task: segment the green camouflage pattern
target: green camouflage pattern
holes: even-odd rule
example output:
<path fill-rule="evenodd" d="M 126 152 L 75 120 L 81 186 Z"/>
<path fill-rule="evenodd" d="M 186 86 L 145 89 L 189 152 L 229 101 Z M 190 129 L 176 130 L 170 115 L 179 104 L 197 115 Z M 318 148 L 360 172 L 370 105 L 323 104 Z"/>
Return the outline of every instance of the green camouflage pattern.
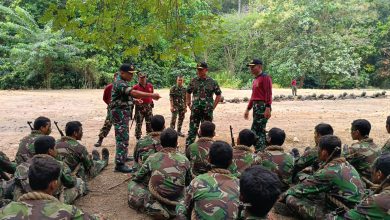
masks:
<path fill-rule="evenodd" d="M 390 151 L 390 137 L 382 148 L 382 153 L 389 153 Z"/>
<path fill-rule="evenodd" d="M 135 163 L 134 164 L 135 167 L 140 168 L 145 161 L 146 161 L 149 156 L 161 150 L 162 148 L 160 141 L 160 136 L 161 132 L 150 132 L 150 133 L 137 141 L 133 154 Z"/>
<path fill-rule="evenodd" d="M 170 90 L 170 101 L 172 101 L 174 110 L 172 113 L 170 127 L 175 130 L 176 120 L 178 116 L 177 132 L 181 132 L 182 125 L 185 117 L 186 103 L 185 104 L 186 96 L 186 88 L 182 86 L 174 85 Z"/>
<path fill-rule="evenodd" d="M 292 171 L 294 167 L 294 159 L 292 155 L 283 151 L 285 150 L 280 146 L 272 145 L 274 146 L 269 146 L 263 150 L 265 151 L 263 152 L 259 152 L 258 155 L 262 160 L 262 166 L 278 175 L 279 178 L 283 186 L 282 187 L 283 190 L 287 190 L 292 182 Z"/>
<path fill-rule="evenodd" d="M 100 140 L 101 139 L 106 138 L 109 133 L 111 129 L 112 125 L 110 114 L 110 111 L 108 107 L 107 109 L 107 113 L 104 123 L 103 127 L 101 128 L 98 136 Z"/>
<path fill-rule="evenodd" d="M 233 147 L 233 156 L 232 163 L 228 168 L 228 169 L 235 177 L 240 178 L 241 175 L 247 168 L 253 166 L 251 165 L 256 165 L 261 164 L 261 158 L 254 154 L 254 150 L 252 150 L 252 148 L 242 145 L 238 145 Z"/>
<path fill-rule="evenodd" d="M 266 125 L 268 121 L 268 119 L 264 117 L 264 113 L 266 108 L 265 103 L 262 101 L 253 101 L 253 120 L 252 124 L 251 129 L 256 135 L 258 138 L 258 140 L 255 146 L 255 148 L 256 152 L 261 151 L 266 147 Z"/>
<path fill-rule="evenodd" d="M 379 147 L 374 143 L 372 138 L 367 138 L 362 140 L 357 143 L 352 144 L 350 147 L 347 147 L 344 153 L 344 157 L 347 159 L 350 164 L 354 166 L 361 176 L 366 177 L 364 178 L 370 179 L 371 177 L 371 167 L 376 158 L 380 155 L 381 151 L 380 147 Z"/>
<path fill-rule="evenodd" d="M 13 162 L 11 162 L 7 155 L 1 151 L 0 152 L 0 172 L 11 174 L 13 174 L 15 171 L 17 164 Z M 1 175 L 0 177 L 0 181 L 2 179 Z"/>
<path fill-rule="evenodd" d="M 195 177 L 187 189 L 187 193 L 184 201 L 177 205 L 176 210 L 178 219 L 191 219 L 195 220 L 200 219 L 236 219 L 238 214 L 239 196 L 239 180 L 231 174 L 228 170 L 220 169 L 214 169 L 209 172 Z"/>
<path fill-rule="evenodd" d="M 351 208 L 358 204 L 364 194 L 364 185 L 360 178 L 359 174 L 352 165 L 347 162 L 345 158 L 341 157 L 332 160 L 321 169 L 316 172 L 301 183 L 294 186 L 289 189 L 286 194 L 287 196 L 286 203 L 289 208 L 297 213 L 300 217 L 313 219 L 316 218 L 323 218 L 326 212 L 333 211 L 338 207 L 327 198 L 331 197 L 337 199 L 338 201 Z"/>
<path fill-rule="evenodd" d="M 317 169 L 318 170 L 320 162 L 319 163 L 318 156 L 318 148 L 316 145 L 314 148 L 310 148 L 310 149 L 304 152 L 304 154 L 295 161 L 294 166 L 292 177 L 294 182 L 296 182 L 294 179 L 296 176 L 300 172 L 306 168 L 309 167 L 311 167 L 311 169 L 314 173 Z"/>
<path fill-rule="evenodd" d="M 0 208 L 5 206 L 11 202 L 12 202 L 11 197 L 10 195 L 9 198 L 5 198 L 7 197 L 6 195 L 7 185 L 8 185 L 6 180 L 0 179 Z"/>
<path fill-rule="evenodd" d="M 93 160 L 92 155 L 88 153 L 86 147 L 81 144 L 75 139 L 69 136 L 65 136 L 56 141 L 56 147 L 58 154 L 58 158 L 62 161 L 67 164 L 73 173 L 77 167 L 80 163 L 80 168 L 77 172 L 77 175 L 85 181 L 89 178 L 92 178 L 98 175 L 107 165 L 109 161 L 101 160 Z"/>
<path fill-rule="evenodd" d="M 211 146 L 214 142 L 212 138 L 204 137 L 202 137 L 197 140 L 197 142 L 193 143 L 187 147 L 186 151 L 186 155 L 189 160 L 190 160 L 192 173 L 196 176 L 204 173 L 208 172 L 209 168 L 209 166 L 208 157 Z"/>
<path fill-rule="evenodd" d="M 35 153 L 34 142 L 36 138 L 41 136 L 43 135 L 40 131 L 36 130 L 33 130 L 29 135 L 23 138 L 20 142 L 18 150 L 15 157 L 15 162 L 18 164 L 22 163 L 27 161 L 34 156 Z"/>
<path fill-rule="evenodd" d="M 217 82 L 208 76 L 204 79 L 197 77 L 192 79 L 187 89 L 187 93 L 190 94 L 192 93 L 192 101 L 190 121 L 189 130 L 188 135 L 186 141 L 186 146 L 188 146 L 193 143 L 194 143 L 200 123 L 204 121 L 208 121 L 212 122 L 213 118 L 213 109 L 214 103 L 213 94 L 217 95 L 221 95 L 221 90 Z"/>
<path fill-rule="evenodd" d="M 153 114 L 153 110 L 154 104 L 152 103 L 149 104 L 136 104 L 135 107 L 135 117 L 136 125 L 135 132 L 135 136 L 137 140 L 141 138 L 142 134 L 142 124 L 145 119 L 146 133 L 148 133 L 152 132 L 151 121 Z"/>
<path fill-rule="evenodd" d="M 245 220 L 267 220 L 270 218 L 266 217 L 268 216 L 262 217 L 255 216 L 251 214 L 244 209 L 238 219 Z"/>

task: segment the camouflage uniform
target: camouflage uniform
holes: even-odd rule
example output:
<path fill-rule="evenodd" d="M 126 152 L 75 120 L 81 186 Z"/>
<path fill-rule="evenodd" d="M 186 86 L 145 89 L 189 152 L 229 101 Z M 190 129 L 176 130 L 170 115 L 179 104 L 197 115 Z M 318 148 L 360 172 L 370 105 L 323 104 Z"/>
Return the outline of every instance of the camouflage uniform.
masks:
<path fill-rule="evenodd" d="M 193 180 L 188 188 L 185 200 L 176 207 L 176 211 L 179 219 L 191 219 L 195 220 L 200 219 L 236 219 L 238 214 L 239 196 L 239 180 L 231 174 L 228 170 L 222 169 L 213 169 L 207 173 L 199 175 Z"/>
<path fill-rule="evenodd" d="M 214 142 L 212 138 L 204 137 L 202 137 L 197 140 L 197 142 L 193 143 L 187 147 L 186 151 L 186 155 L 189 160 L 190 160 L 192 173 L 196 176 L 205 173 L 209 170 L 208 166 L 209 164 L 208 159 L 209 151 L 211 146 Z"/>
<path fill-rule="evenodd" d="M 217 95 L 221 95 L 221 91 L 219 86 L 217 82 L 208 76 L 204 79 L 197 77 L 192 79 L 187 89 L 187 93 L 189 94 L 193 93 L 190 121 L 189 128 L 188 136 L 186 140 L 186 146 L 188 146 L 195 141 L 196 136 L 200 123 L 204 121 L 208 121 L 212 122 L 213 118 L 213 110 L 214 105 L 213 94 Z"/>
<path fill-rule="evenodd" d="M 258 139 L 258 140 L 255 146 L 256 151 L 260 151 L 264 149 L 266 146 L 266 125 L 268 121 L 268 119 L 264 117 L 265 109 L 266 111 L 266 106 L 264 102 L 262 101 L 253 101 L 253 122 L 251 128 L 252 131 L 257 135 Z"/>
<path fill-rule="evenodd" d="M 1 150 L 0 152 L 0 172 L 3 173 L 13 174 L 15 171 L 17 165 L 16 164 L 16 163 L 10 161 L 6 154 L 4 154 Z M 2 179 L 1 175 L 0 178 L 1 179 Z"/>
<path fill-rule="evenodd" d="M 359 175 L 355 168 L 348 163 L 343 156 L 332 160 L 321 169 L 305 180 L 303 182 L 292 187 L 287 192 L 286 204 L 289 208 L 299 214 L 301 218 L 319 219 L 323 219 L 326 212 L 333 211 L 338 207 L 331 203 L 329 198 L 337 199 L 338 201 L 351 208 L 360 202 L 360 200 L 364 194 L 364 187 Z"/>
<path fill-rule="evenodd" d="M 381 149 L 375 144 L 371 138 L 367 138 L 362 140 L 357 143 L 352 144 L 344 153 L 345 158 L 347 159 L 350 164 L 354 166 L 361 176 L 366 178 L 369 179 L 371 178 L 371 167 L 376 158 L 380 155 L 380 153 Z"/>
<path fill-rule="evenodd" d="M 151 119 L 153 115 L 152 111 L 153 109 L 154 104 L 152 103 L 150 104 L 136 104 L 135 107 L 135 118 L 136 122 L 135 135 L 137 140 L 141 138 L 142 132 L 142 125 L 145 118 L 146 129 L 147 134 L 148 133 L 152 132 L 151 123 Z"/>
<path fill-rule="evenodd" d="M 56 144 L 56 148 L 58 153 L 58 158 L 67 164 L 73 173 L 79 164 L 80 164 L 79 168 L 77 172 L 77 176 L 81 177 L 85 181 L 90 177 L 92 178 L 98 175 L 107 165 L 108 161 L 102 160 L 93 160 L 91 155 L 88 152 L 85 146 L 81 145 L 78 141 L 73 138 L 68 136 L 65 136 L 58 140 Z"/>
<path fill-rule="evenodd" d="M 253 153 L 255 151 L 250 148 L 250 147 L 242 145 L 238 145 L 233 147 L 234 148 L 233 153 L 233 158 L 232 163 L 229 167 L 228 169 L 232 174 L 238 178 L 240 178 L 241 174 L 249 167 L 253 165 L 261 164 L 261 158 L 257 156 L 257 155 Z"/>
<path fill-rule="evenodd" d="M 186 90 L 183 86 L 179 87 L 180 86 L 176 85 L 170 88 L 170 99 L 173 103 L 173 106 L 174 110 L 172 113 L 172 115 L 170 127 L 175 130 L 176 120 L 177 116 L 179 116 L 178 120 L 177 131 L 181 133 L 182 124 L 185 117 L 186 103 L 185 104 L 186 96 Z"/>
<path fill-rule="evenodd" d="M 183 199 L 185 191 L 185 186 L 189 184 L 191 179 L 190 166 L 188 159 L 174 148 L 164 148 L 159 152 L 155 153 L 148 158 L 128 186 L 128 193 L 129 191 L 128 202 L 129 206 L 137 210 L 144 210 L 147 214 L 160 219 L 167 219 L 175 215 L 175 207 L 177 203 Z"/>
<path fill-rule="evenodd" d="M 0 219 L 6 220 L 17 219 L 44 219 L 49 220 L 70 219 L 79 220 L 86 219 L 84 220 L 100 219 L 96 216 L 91 216 L 79 209 L 75 206 L 63 204 L 59 200 L 52 196 L 44 193 L 38 192 L 31 192 L 22 196 L 18 202 L 13 202 L 1 209 L 0 214 Z"/>
<path fill-rule="evenodd" d="M 274 146 L 276 145 L 272 146 L 268 146 L 264 151 L 265 152 L 259 152 L 258 155 L 262 160 L 262 166 L 268 169 L 278 175 L 279 178 L 282 183 L 282 190 L 287 190 L 292 182 L 291 174 L 294 166 L 294 159 L 292 155 L 283 151 L 285 150 L 280 146 Z"/>
<path fill-rule="evenodd" d="M 34 144 L 35 139 L 43 135 L 39 130 L 34 130 L 30 132 L 32 133 L 31 134 L 23 138 L 20 142 L 18 150 L 16 154 L 15 159 L 16 163 L 19 164 L 23 162 L 25 162 L 29 160 L 29 158 L 33 157 L 35 153 Z"/>
<path fill-rule="evenodd" d="M 310 149 L 304 152 L 304 154 L 296 160 L 294 164 L 294 168 L 292 172 L 292 181 L 294 182 L 298 181 L 295 178 L 297 174 L 298 174 L 299 179 L 302 179 L 308 176 L 305 174 L 299 174 L 298 173 L 303 170 L 308 167 L 311 167 L 311 170 L 314 172 L 318 170 L 320 162 L 319 163 L 318 156 L 318 146 L 315 147 Z"/>
<path fill-rule="evenodd" d="M 111 118 L 110 114 L 110 110 L 108 106 L 107 108 L 107 113 L 103 127 L 101 128 L 98 136 L 100 140 L 101 139 L 106 138 L 110 131 L 112 126 Z"/>
<path fill-rule="evenodd" d="M 161 132 L 152 132 L 150 133 L 144 137 L 138 140 L 134 150 L 134 155 L 133 153 L 135 163 L 134 164 L 135 168 L 139 168 L 142 166 L 143 162 L 145 162 L 149 156 L 161 150 L 162 148 L 161 144 L 160 143 L 160 136 Z"/>
<path fill-rule="evenodd" d="M 382 153 L 386 153 L 390 152 L 390 139 L 389 139 L 382 148 Z"/>

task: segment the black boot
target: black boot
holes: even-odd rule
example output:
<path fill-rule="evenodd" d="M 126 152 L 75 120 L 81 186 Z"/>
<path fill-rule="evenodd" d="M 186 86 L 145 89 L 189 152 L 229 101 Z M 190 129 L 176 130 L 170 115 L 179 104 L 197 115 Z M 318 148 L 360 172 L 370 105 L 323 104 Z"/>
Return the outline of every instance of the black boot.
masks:
<path fill-rule="evenodd" d="M 133 172 L 133 169 L 124 164 L 116 164 L 115 169 L 116 172 L 129 173 Z"/>
<path fill-rule="evenodd" d="M 97 150 L 93 150 L 92 153 L 92 159 L 96 161 L 99 160 L 100 160 L 100 155 L 98 151 Z"/>
<path fill-rule="evenodd" d="M 109 152 L 107 148 L 103 148 L 102 151 L 102 160 L 106 161 L 108 165 L 109 157 Z"/>
<path fill-rule="evenodd" d="M 102 144 L 103 138 L 101 137 L 99 137 L 99 140 L 93 145 L 96 147 L 100 147 Z"/>

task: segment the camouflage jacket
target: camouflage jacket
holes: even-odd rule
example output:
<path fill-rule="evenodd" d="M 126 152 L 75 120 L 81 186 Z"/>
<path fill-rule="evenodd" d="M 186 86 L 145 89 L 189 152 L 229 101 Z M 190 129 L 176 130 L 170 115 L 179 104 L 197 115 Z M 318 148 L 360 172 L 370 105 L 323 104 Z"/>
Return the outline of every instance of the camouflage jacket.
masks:
<path fill-rule="evenodd" d="M 163 148 L 161 151 L 154 154 L 149 157 L 142 166 L 133 179 L 133 181 L 144 184 L 145 185 L 149 185 L 149 190 L 153 186 L 153 190 L 157 192 L 161 197 L 168 199 L 172 201 L 177 201 L 183 198 L 185 186 L 189 185 L 190 181 L 191 181 L 190 164 L 188 160 L 184 155 L 180 153 L 174 148 Z"/>
<path fill-rule="evenodd" d="M 135 162 L 139 164 L 140 166 L 146 161 L 149 156 L 161 150 L 162 148 L 160 141 L 160 136 L 161 132 L 150 132 L 150 133 L 138 140 L 133 153 L 134 158 Z"/>
<path fill-rule="evenodd" d="M 206 76 L 205 80 L 199 77 L 195 77 L 197 78 L 192 79 L 188 87 L 187 88 L 187 93 L 191 94 L 192 93 L 193 94 L 192 103 L 192 110 L 197 109 L 209 110 L 213 110 L 213 105 L 214 101 L 213 98 L 213 94 L 217 95 L 221 95 L 221 90 L 217 82 L 211 78 Z"/>
<path fill-rule="evenodd" d="M 214 141 L 213 140 L 212 138 L 206 137 L 201 137 L 194 143 L 188 146 L 186 150 L 186 155 L 189 160 L 190 160 L 191 166 L 192 171 L 195 176 L 205 173 L 209 170 L 208 166 L 209 164 L 207 158 L 208 158 L 209 150 Z"/>
<path fill-rule="evenodd" d="M 56 141 L 56 147 L 58 154 L 58 158 L 62 161 L 67 164 L 72 171 L 74 171 L 78 165 L 78 164 L 82 164 L 86 172 L 88 172 L 92 168 L 93 164 L 92 156 L 88 153 L 86 147 L 81 144 L 76 140 L 71 137 L 65 136 Z"/>
<path fill-rule="evenodd" d="M 26 194 L 22 196 L 18 202 L 13 202 L 2 208 L 0 214 L 0 219 L 4 220 L 19 219 L 25 219 L 54 220 L 67 219 L 80 220 L 99 219 L 94 216 L 90 216 L 81 210 L 74 206 L 62 203 L 54 197 L 50 195 L 38 192 L 32 192 Z"/>
<path fill-rule="evenodd" d="M 33 130 L 29 135 L 23 138 L 20 142 L 18 150 L 15 157 L 15 160 L 17 164 L 28 161 L 29 159 L 30 158 L 34 156 L 35 152 L 34 146 L 34 142 L 37 137 L 42 136 L 42 134 L 41 132 L 37 130 Z"/>
<path fill-rule="evenodd" d="M 243 217 L 239 219 L 248 220 L 267 220 L 268 218 L 268 216 L 262 217 L 255 216 L 251 214 L 245 210 L 244 209 L 241 215 Z"/>
<path fill-rule="evenodd" d="M 310 176 L 302 182 L 292 187 L 287 191 L 287 195 L 291 195 L 298 198 L 318 197 L 321 193 L 325 193 L 326 196 L 331 196 L 341 202 L 348 207 L 353 207 L 360 202 L 360 200 L 364 194 L 364 186 L 357 171 L 343 157 L 340 157 L 332 160 L 321 169 L 316 172 L 311 176 Z M 328 201 L 327 200 L 328 207 L 336 207 Z"/>
<path fill-rule="evenodd" d="M 389 153 L 390 151 L 390 137 L 387 142 L 385 144 L 382 149 L 382 153 Z"/>
<path fill-rule="evenodd" d="M 238 178 L 239 178 L 244 170 L 253 165 L 261 164 L 261 158 L 254 154 L 254 150 L 249 147 L 242 145 L 236 145 L 238 146 L 234 146 L 232 163 L 229 167 L 228 169 L 232 174 Z"/>
<path fill-rule="evenodd" d="M 132 108 L 133 104 L 133 99 L 130 93 L 131 93 L 132 87 L 124 80 L 123 80 L 119 75 L 117 79 L 113 84 L 113 85 L 111 96 L 111 102 L 109 106 L 111 109 L 116 108 L 125 108 L 127 109 Z"/>
<path fill-rule="evenodd" d="M 262 166 L 277 174 L 279 178 L 283 184 L 283 188 L 288 190 L 289 186 L 292 182 L 292 178 L 291 174 L 294 166 L 294 159 L 292 155 L 283 151 L 285 150 L 280 146 L 268 146 L 263 152 L 259 152 L 258 155 L 262 160 Z"/>
<path fill-rule="evenodd" d="M 170 100 L 174 101 L 173 102 L 173 105 L 176 110 L 182 110 L 186 108 L 186 102 L 185 104 L 186 96 L 186 91 L 185 87 L 182 86 L 180 87 L 176 85 L 170 88 Z"/>
<path fill-rule="evenodd" d="M 228 170 L 222 169 L 213 169 L 207 173 L 202 174 L 193 179 L 187 190 L 187 193 L 184 201 L 180 203 L 176 207 L 177 219 L 190 219 L 194 220 L 201 219 L 236 219 L 238 214 L 239 196 L 239 180 L 231 174 Z"/>
<path fill-rule="evenodd" d="M 361 176 L 366 177 L 364 178 L 370 179 L 371 177 L 371 167 L 376 158 L 380 155 L 381 149 L 375 144 L 371 138 L 367 138 L 362 140 L 357 143 L 352 144 L 349 148 L 346 149 L 346 152 L 344 152 L 344 156 L 350 164 L 354 166 Z"/>
<path fill-rule="evenodd" d="M 5 172 L 10 174 L 14 174 L 17 165 L 16 164 L 16 163 L 11 162 L 9 158 L 8 158 L 6 154 L 4 154 L 1 150 L 0 152 L 0 172 Z M 1 176 L 0 178 L 1 180 Z"/>
<path fill-rule="evenodd" d="M 311 166 L 313 171 L 316 171 L 319 167 L 318 152 L 318 146 L 315 146 L 315 147 L 308 150 L 304 152 L 304 154 L 295 161 L 294 166 L 294 172 L 295 174 L 301 171 L 307 167 Z"/>

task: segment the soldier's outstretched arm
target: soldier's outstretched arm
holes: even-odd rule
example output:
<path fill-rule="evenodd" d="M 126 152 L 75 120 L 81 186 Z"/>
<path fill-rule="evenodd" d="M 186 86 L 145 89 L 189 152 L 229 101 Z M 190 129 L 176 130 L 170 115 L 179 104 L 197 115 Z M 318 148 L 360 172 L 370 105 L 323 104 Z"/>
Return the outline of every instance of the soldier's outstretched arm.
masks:
<path fill-rule="evenodd" d="M 157 93 L 146 93 L 141 91 L 135 90 L 131 90 L 130 95 L 136 98 L 145 98 L 150 97 L 155 100 L 157 100 L 161 98 L 161 96 Z"/>

